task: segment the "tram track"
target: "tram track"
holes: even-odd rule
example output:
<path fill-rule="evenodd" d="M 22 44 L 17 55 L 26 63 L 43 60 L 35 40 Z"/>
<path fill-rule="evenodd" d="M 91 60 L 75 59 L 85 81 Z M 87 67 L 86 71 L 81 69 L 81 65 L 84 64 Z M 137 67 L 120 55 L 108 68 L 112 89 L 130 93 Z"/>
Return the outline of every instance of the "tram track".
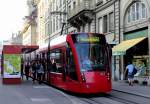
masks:
<path fill-rule="evenodd" d="M 112 89 L 113 93 L 103 95 L 103 96 L 100 95 L 99 97 L 99 95 L 95 97 L 96 96 L 92 97 L 85 97 L 83 98 L 79 97 L 77 98 L 84 102 L 88 104 L 112 104 L 111 101 L 113 102 L 116 102 L 118 104 L 141 104 L 142 100 L 139 99 L 149 100 L 150 98 L 150 97 L 140 95 L 132 93 L 122 91 L 116 90 L 113 89 L 113 91 Z M 109 103 L 105 103 L 109 101 L 110 101 Z M 119 96 L 119 95 L 123 95 L 124 96 Z M 112 103 L 114 104 L 116 103 Z M 119 93 L 116 93 L 117 92 Z"/>
<path fill-rule="evenodd" d="M 106 102 L 108 102 L 108 101 L 116 102 L 121 104 L 141 104 L 130 100 L 124 99 L 124 98 L 119 98 L 120 97 L 112 96 L 112 95 L 108 95 L 103 98 L 103 97 L 102 98 L 101 97 L 96 99 L 95 98 L 85 98 L 85 99 L 78 98 L 83 101 L 86 102 L 87 104 L 106 104 Z M 104 102 L 103 100 L 100 100 L 105 98 L 107 101 Z M 111 104 L 111 102 L 109 104 Z M 108 104 L 108 103 L 107 104 Z"/>
<path fill-rule="evenodd" d="M 141 97 L 145 98 L 150 99 L 150 96 L 143 95 L 139 94 L 132 93 L 119 90 L 113 89 L 112 90 L 112 91 L 121 92 L 122 93 L 129 94 L 135 96 Z"/>
<path fill-rule="evenodd" d="M 111 94 L 108 98 L 116 101 L 124 104 L 141 104 L 139 103 L 129 100 L 122 98 L 114 96 L 111 96 Z"/>
<path fill-rule="evenodd" d="M 87 104 L 108 104 L 107 102 L 109 102 L 109 104 L 111 104 L 111 102 L 115 102 L 114 104 L 117 102 L 119 104 L 120 103 L 120 104 L 141 104 L 124 98 L 116 97 L 116 96 L 110 95 L 108 94 L 107 96 L 104 97 L 99 97 L 95 99 L 95 98 L 77 98 L 80 99 L 82 101 L 86 102 Z M 105 101 L 101 99 L 106 99 L 107 101 Z M 109 101 L 110 101 L 110 102 Z"/>
<path fill-rule="evenodd" d="M 113 99 L 117 101 L 121 101 L 122 102 L 123 100 L 123 103 L 128 104 L 141 104 L 140 99 L 149 100 L 150 98 L 150 97 L 139 94 L 132 93 L 118 90 L 114 89 L 112 89 L 112 91 L 113 93 L 111 93 L 108 97 L 108 98 Z M 123 94 L 124 95 L 128 96 L 128 98 L 124 98 L 123 96 L 120 97 L 120 96 L 117 96 L 113 94 L 114 92 L 116 92 L 120 93 L 121 96 Z M 131 99 L 129 99 L 129 98 L 130 95 L 130 98 L 133 98 Z"/>
<path fill-rule="evenodd" d="M 91 98 L 77 98 L 80 99 L 82 101 L 86 102 L 88 104 L 104 104 L 104 103 L 94 100 Z"/>

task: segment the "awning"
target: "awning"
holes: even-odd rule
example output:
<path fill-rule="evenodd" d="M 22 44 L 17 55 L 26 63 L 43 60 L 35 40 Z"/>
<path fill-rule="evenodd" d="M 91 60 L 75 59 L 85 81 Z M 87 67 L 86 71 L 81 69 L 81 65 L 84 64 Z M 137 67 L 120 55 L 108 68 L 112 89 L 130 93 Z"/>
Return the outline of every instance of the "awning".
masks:
<path fill-rule="evenodd" d="M 112 48 L 113 55 L 125 55 L 127 50 L 132 47 L 134 46 L 146 38 L 147 37 L 142 37 L 140 38 L 132 39 L 124 41 L 123 41 L 119 44 L 117 45 Z"/>

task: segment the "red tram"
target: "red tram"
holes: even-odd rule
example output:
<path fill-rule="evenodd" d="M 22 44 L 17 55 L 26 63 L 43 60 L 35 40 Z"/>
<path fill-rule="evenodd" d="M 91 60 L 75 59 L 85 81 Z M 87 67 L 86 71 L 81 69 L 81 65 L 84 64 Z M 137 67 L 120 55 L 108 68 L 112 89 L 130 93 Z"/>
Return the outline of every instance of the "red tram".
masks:
<path fill-rule="evenodd" d="M 106 41 L 105 37 L 103 34 L 91 33 L 75 33 L 73 34 L 63 35 L 50 41 L 50 48 L 49 50 L 48 45 L 45 47 L 39 48 L 37 54 L 40 54 L 41 58 L 39 59 L 46 59 L 47 56 L 52 62 L 52 63 L 56 62 L 56 69 L 52 68 L 51 70 L 46 72 L 45 82 L 46 81 L 52 85 L 65 90 L 77 93 L 87 93 L 85 94 L 92 93 L 106 93 L 110 92 L 112 87 L 111 82 L 111 48 Z M 48 56 L 48 51 L 50 51 Z"/>

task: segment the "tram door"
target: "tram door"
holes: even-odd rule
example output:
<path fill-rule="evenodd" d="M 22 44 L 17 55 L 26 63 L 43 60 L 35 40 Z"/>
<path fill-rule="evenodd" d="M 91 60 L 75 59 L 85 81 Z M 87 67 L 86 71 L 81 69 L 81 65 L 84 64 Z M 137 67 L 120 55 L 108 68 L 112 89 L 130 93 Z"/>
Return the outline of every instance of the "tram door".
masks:
<path fill-rule="evenodd" d="M 51 83 L 58 86 L 63 87 L 64 85 L 65 78 L 64 74 L 65 76 L 64 71 L 64 52 L 62 48 L 57 48 L 59 49 L 53 49 L 51 52 L 52 67 L 51 74 Z"/>
<path fill-rule="evenodd" d="M 79 90 L 80 87 L 77 74 L 75 63 L 74 58 L 72 52 L 70 48 L 69 47 L 66 51 L 66 61 L 67 59 L 66 63 L 67 61 L 66 65 L 67 63 L 66 74 L 67 78 L 66 81 L 68 86 L 68 90 L 69 90 L 73 91 L 74 89 L 74 91 Z"/>

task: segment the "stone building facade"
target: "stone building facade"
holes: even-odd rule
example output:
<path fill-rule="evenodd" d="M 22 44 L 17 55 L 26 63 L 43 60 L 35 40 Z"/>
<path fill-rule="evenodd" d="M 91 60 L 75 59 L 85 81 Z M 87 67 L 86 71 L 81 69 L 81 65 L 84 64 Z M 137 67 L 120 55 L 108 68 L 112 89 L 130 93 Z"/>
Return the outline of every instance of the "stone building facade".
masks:
<path fill-rule="evenodd" d="M 38 10 L 37 19 L 37 29 L 38 35 L 37 44 L 40 45 L 44 44 L 48 44 L 49 40 L 50 40 L 62 34 L 65 34 L 73 32 L 96 32 L 105 34 L 108 42 L 112 47 L 113 51 L 112 64 L 112 78 L 115 80 L 122 80 L 126 78 L 124 74 L 124 70 L 126 65 L 128 61 L 132 61 L 139 70 L 142 70 L 138 76 L 147 76 L 149 75 L 150 51 L 150 35 L 149 37 L 150 31 L 150 0 L 37 0 L 37 12 Z M 139 69 L 143 64 L 144 68 Z M 63 26 L 63 32 L 61 31 Z"/>
<path fill-rule="evenodd" d="M 128 62 L 131 61 L 135 66 L 138 70 L 138 73 L 134 76 L 138 79 L 144 78 L 143 80 L 148 78 L 150 74 L 149 71 L 150 60 L 149 62 L 150 56 L 150 43 L 149 39 L 150 29 L 150 1 L 148 0 L 120 0 L 120 24 L 119 22 L 120 26 L 119 32 L 120 30 L 120 35 L 119 40 L 120 38 L 120 44 L 116 45 L 113 49 L 114 53 L 114 57 L 118 58 L 120 63 L 119 67 L 119 79 L 123 79 L 126 78 L 126 75 L 124 75 L 124 70 Z"/>

